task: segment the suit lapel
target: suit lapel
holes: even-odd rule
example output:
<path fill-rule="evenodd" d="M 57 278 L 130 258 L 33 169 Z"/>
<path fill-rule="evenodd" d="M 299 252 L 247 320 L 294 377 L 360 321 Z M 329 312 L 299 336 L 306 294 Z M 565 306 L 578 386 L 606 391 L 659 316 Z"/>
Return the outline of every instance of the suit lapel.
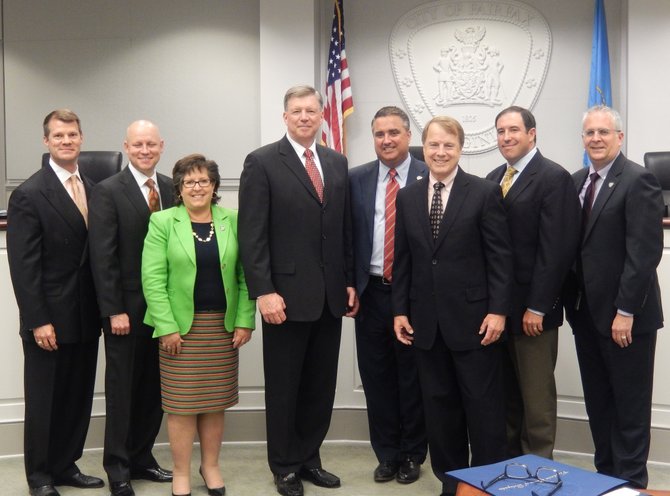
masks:
<path fill-rule="evenodd" d="M 320 203 L 315 189 L 309 177 L 303 164 L 290 143 L 285 136 L 279 143 L 279 153 L 284 164 L 302 184 L 315 201 Z M 324 201 L 327 190 L 327 180 L 329 164 L 324 156 L 326 154 L 320 154 L 319 159 L 324 175 Z"/>
<path fill-rule="evenodd" d="M 361 187 L 362 203 L 364 206 L 364 210 L 363 215 L 366 226 L 365 232 L 367 233 L 370 246 L 373 244 L 374 226 L 374 220 L 375 210 L 377 181 L 379 173 L 379 160 L 374 165 L 367 170 L 359 179 Z"/>
<path fill-rule="evenodd" d="M 413 195 L 414 203 L 414 207 L 418 214 L 415 218 L 420 225 L 430 246 L 434 243 L 432 235 L 432 231 L 430 223 L 429 208 L 429 195 L 428 197 L 429 179 L 427 174 L 427 176 L 420 181 L 421 185 L 418 189 L 418 194 Z"/>
<path fill-rule="evenodd" d="M 53 205 L 55 213 L 63 218 L 63 219 L 71 228 L 74 233 L 82 239 L 86 238 L 87 234 L 87 228 L 81 213 L 54 171 L 50 165 L 43 169 L 43 176 L 44 188 L 43 193 L 49 203 Z M 87 198 L 90 198 L 90 184 L 87 188 L 86 182 L 84 182 Z"/>
<path fill-rule="evenodd" d="M 625 157 L 620 153 L 617 159 L 616 159 L 601 186 L 590 213 L 584 234 L 584 241 L 588 237 L 598 217 L 602 211 L 605 205 L 611 196 L 619 182 L 620 178 L 619 177 L 623 170 Z"/>
<path fill-rule="evenodd" d="M 158 174 L 157 175 L 159 186 L 159 196 L 160 194 L 162 208 L 165 209 L 172 207 L 174 204 L 174 194 L 173 189 L 174 187 L 171 179 Z"/>
<path fill-rule="evenodd" d="M 436 250 L 442 242 L 451 228 L 454 222 L 458 217 L 459 212 L 468 194 L 469 188 L 469 180 L 459 167 L 458 171 L 454 179 L 449 196 L 444 214 L 441 221 L 437 240 L 435 241 L 434 248 Z"/>
<path fill-rule="evenodd" d="M 175 208 L 173 229 L 182 247 L 187 254 L 193 265 L 196 265 L 194 240 L 193 236 L 193 232 L 190 219 L 186 209 L 183 205 L 176 209 Z"/>
<path fill-rule="evenodd" d="M 231 232 L 230 225 L 230 219 L 223 209 L 213 208 L 212 211 L 212 216 L 214 224 L 217 243 L 221 265 L 222 267 L 224 257 L 228 244 L 228 240 Z"/>
<path fill-rule="evenodd" d="M 148 219 L 150 215 L 150 211 L 148 205 L 138 184 L 131 172 L 128 164 L 120 176 L 119 179 L 123 187 L 123 192 L 140 217 L 144 219 Z"/>
<path fill-rule="evenodd" d="M 538 149 L 533 157 L 520 174 L 516 181 L 512 185 L 504 199 L 504 203 L 511 203 L 515 201 L 519 194 L 532 184 L 539 169 L 542 157 Z"/>

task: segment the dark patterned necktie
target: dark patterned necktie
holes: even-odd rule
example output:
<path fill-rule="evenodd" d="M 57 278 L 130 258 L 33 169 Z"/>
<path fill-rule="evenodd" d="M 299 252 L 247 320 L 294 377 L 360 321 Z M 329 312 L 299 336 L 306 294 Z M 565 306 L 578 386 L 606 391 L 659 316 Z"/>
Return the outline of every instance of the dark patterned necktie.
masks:
<path fill-rule="evenodd" d="M 590 182 L 586 189 L 583 202 L 582 210 L 583 214 L 582 218 L 583 222 L 582 228 L 585 229 L 587 223 L 590 215 L 594 200 L 597 181 L 600 177 L 596 171 L 590 175 Z"/>
<path fill-rule="evenodd" d="M 434 241 L 438 238 L 440 224 L 443 214 L 441 191 L 445 186 L 442 182 L 437 182 L 433 185 L 434 189 L 434 193 L 432 199 L 430 213 L 430 222 Z"/>

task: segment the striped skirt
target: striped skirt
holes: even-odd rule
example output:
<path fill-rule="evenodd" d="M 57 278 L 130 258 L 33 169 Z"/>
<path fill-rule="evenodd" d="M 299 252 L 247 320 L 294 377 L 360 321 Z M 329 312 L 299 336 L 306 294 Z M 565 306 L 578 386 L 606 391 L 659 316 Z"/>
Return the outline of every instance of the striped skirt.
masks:
<path fill-rule="evenodd" d="M 161 348 L 159 357 L 162 401 L 162 408 L 166 413 L 188 415 L 221 411 L 238 403 L 238 350 L 233 348 L 232 343 L 233 333 L 224 329 L 224 312 L 204 312 L 195 314 L 191 330 L 183 338 L 181 353 L 177 355 L 171 355 Z"/>

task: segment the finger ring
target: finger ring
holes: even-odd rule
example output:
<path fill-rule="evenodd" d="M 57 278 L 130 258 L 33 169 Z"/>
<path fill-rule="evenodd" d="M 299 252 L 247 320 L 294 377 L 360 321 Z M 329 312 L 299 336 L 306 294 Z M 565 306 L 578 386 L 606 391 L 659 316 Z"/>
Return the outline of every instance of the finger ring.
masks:
<path fill-rule="evenodd" d="M 622 336 L 622 338 L 621 339 L 625 341 L 626 339 L 627 341 L 627 336 Z"/>
<path fill-rule="evenodd" d="M 38 345 L 42 345 L 42 341 L 40 340 L 38 340 L 37 343 Z"/>

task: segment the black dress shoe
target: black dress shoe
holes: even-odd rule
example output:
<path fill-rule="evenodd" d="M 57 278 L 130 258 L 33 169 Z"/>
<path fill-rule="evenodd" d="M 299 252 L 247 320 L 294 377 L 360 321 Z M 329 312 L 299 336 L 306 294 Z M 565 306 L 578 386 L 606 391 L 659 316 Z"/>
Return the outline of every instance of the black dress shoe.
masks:
<path fill-rule="evenodd" d="M 199 467 L 199 472 L 205 484 L 209 496 L 224 496 L 226 491 L 225 485 L 218 488 L 209 488 L 207 484 L 206 480 L 202 471 L 202 467 Z"/>
<path fill-rule="evenodd" d="M 55 489 L 53 485 L 45 485 L 38 487 L 29 489 L 30 496 L 60 496 L 59 492 Z"/>
<path fill-rule="evenodd" d="M 286 474 L 274 474 L 274 480 L 278 493 L 284 496 L 303 496 L 304 492 L 302 482 L 298 476 L 294 473 L 290 473 Z"/>
<path fill-rule="evenodd" d="M 131 479 L 140 479 L 147 480 L 155 482 L 171 482 L 173 478 L 172 471 L 167 470 L 160 467 L 159 465 L 155 467 L 146 468 L 140 469 L 135 469 L 131 470 Z"/>
<path fill-rule="evenodd" d="M 110 489 L 111 491 L 110 496 L 135 496 L 135 493 L 130 482 L 131 481 L 119 481 L 117 482 L 110 482 Z"/>
<path fill-rule="evenodd" d="M 300 477 L 313 483 L 314 485 L 327 488 L 335 488 L 340 487 L 341 483 L 339 478 L 333 474 L 328 472 L 321 467 L 309 469 L 304 467 L 299 472 Z"/>
<path fill-rule="evenodd" d="M 401 463 L 396 476 L 396 480 L 400 483 L 407 484 L 415 482 L 419 479 L 420 473 L 420 464 L 409 458 Z"/>
<path fill-rule="evenodd" d="M 374 472 L 374 482 L 386 482 L 394 479 L 398 471 L 399 465 L 398 461 L 382 461 L 377 467 Z"/>
<path fill-rule="evenodd" d="M 71 476 L 57 479 L 55 483 L 56 486 L 69 486 L 79 488 L 100 488 L 105 486 L 104 481 L 97 477 L 86 475 L 80 472 L 78 472 Z"/>

